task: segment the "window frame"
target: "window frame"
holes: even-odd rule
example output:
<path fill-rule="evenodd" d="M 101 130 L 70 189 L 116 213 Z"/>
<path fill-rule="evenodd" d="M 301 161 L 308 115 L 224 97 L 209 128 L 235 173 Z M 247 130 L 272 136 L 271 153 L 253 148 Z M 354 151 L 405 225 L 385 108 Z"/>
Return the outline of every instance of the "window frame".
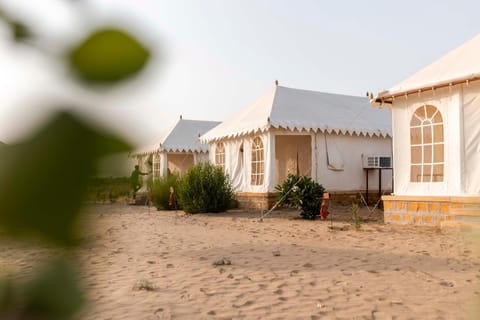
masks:
<path fill-rule="evenodd" d="M 427 183 L 444 182 L 445 172 L 445 146 L 444 123 L 442 114 L 438 108 L 432 105 L 425 104 L 415 109 L 410 119 L 410 183 Z M 413 179 L 416 173 L 417 178 Z"/>
<path fill-rule="evenodd" d="M 152 166 L 153 178 L 155 179 L 159 179 L 160 177 L 160 157 L 160 153 L 154 153 L 153 156 L 152 162 Z"/>
<path fill-rule="evenodd" d="M 225 144 L 222 142 L 220 142 L 216 144 L 215 151 L 215 165 L 219 167 L 225 172 L 225 155 L 226 157 L 225 150 Z"/>
<path fill-rule="evenodd" d="M 264 145 L 263 141 L 261 137 L 257 136 L 252 140 L 251 159 L 251 185 L 260 186 L 264 184 L 265 164 L 265 160 Z"/>

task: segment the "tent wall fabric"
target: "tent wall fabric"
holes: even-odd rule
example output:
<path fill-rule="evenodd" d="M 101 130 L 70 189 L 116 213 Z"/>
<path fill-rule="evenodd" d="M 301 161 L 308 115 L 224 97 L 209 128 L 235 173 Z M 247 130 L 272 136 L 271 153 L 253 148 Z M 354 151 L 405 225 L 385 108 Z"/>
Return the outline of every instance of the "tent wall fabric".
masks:
<path fill-rule="evenodd" d="M 330 191 L 347 191 L 356 194 L 365 188 L 365 173 L 363 169 L 362 155 L 374 155 L 391 156 L 391 116 L 389 110 L 378 111 L 371 107 L 366 98 L 295 89 L 277 86 L 253 104 L 200 137 L 201 141 L 209 143 L 210 151 L 209 157 L 212 163 L 222 158 L 225 151 L 225 164 L 220 164 L 231 178 L 238 198 L 255 208 L 269 208 L 275 199 L 276 185 L 282 182 L 289 172 L 309 175 L 323 185 Z M 258 166 L 257 155 L 252 149 L 252 142 L 259 138 L 263 144 L 263 162 Z M 382 185 L 391 188 L 391 173 L 382 176 Z M 258 176 L 253 172 L 259 168 L 263 168 L 263 179 L 261 184 L 256 184 Z M 222 156 L 216 157 L 217 147 Z M 371 174 L 370 179 L 375 179 L 375 175 Z M 257 199 L 252 201 L 247 198 Z"/>
<path fill-rule="evenodd" d="M 461 101 L 460 88 L 455 88 L 455 90 L 443 89 L 437 91 L 434 96 L 428 93 L 422 94 L 421 97 L 413 96 L 406 100 L 402 99 L 396 102 L 392 109 L 393 119 L 393 126 L 398 138 L 393 140 L 393 146 L 395 178 L 395 194 L 401 195 L 420 196 L 427 196 L 432 195 L 437 196 L 462 195 L 462 179 L 460 149 L 461 143 L 460 118 L 460 105 Z M 411 150 L 410 127 L 411 119 L 415 111 L 425 105 L 431 105 L 436 107 L 443 117 L 444 157 L 444 176 L 441 182 L 422 183 L 411 181 Z"/>
<path fill-rule="evenodd" d="M 384 197 L 385 222 L 436 225 L 448 224 L 465 216 L 480 215 L 480 133 L 480 59 L 480 34 L 471 40 L 392 88 L 381 92 L 371 102 L 385 106 L 390 103 L 393 120 L 393 143 L 395 190 L 393 195 Z"/>
<path fill-rule="evenodd" d="M 275 135 L 275 166 L 276 170 L 275 177 L 275 184 L 281 184 L 286 179 L 289 174 L 312 176 L 312 139 L 311 135 Z"/>
<path fill-rule="evenodd" d="M 464 88 L 463 105 L 463 110 L 464 154 L 464 164 L 462 172 L 464 179 L 463 186 L 465 195 L 480 195 L 480 109 L 480 83 L 476 82 L 471 84 L 468 88 Z M 461 155 L 462 150 L 460 150 Z"/>
<path fill-rule="evenodd" d="M 176 174 L 180 176 L 184 174 L 194 163 L 194 156 L 193 154 L 183 153 L 167 153 L 168 164 L 167 165 L 167 171 L 172 174 Z"/>
<path fill-rule="evenodd" d="M 324 185 L 329 191 L 344 192 L 354 194 L 359 191 L 364 192 L 366 189 L 366 173 L 363 169 L 363 157 L 371 155 L 390 156 L 392 155 L 391 139 L 375 137 L 335 135 L 320 133 L 316 133 L 314 139 L 316 146 L 316 158 L 314 163 L 316 176 L 314 176 L 318 182 Z M 332 168 L 327 159 L 327 155 L 325 142 L 327 142 L 329 149 L 328 155 L 330 155 L 334 145 L 338 156 L 343 159 L 343 170 L 337 170 Z M 383 190 L 391 191 L 393 186 L 391 170 L 382 172 L 382 178 L 381 182 Z M 369 172 L 369 188 L 376 190 L 379 183 L 379 171 Z"/>
<path fill-rule="evenodd" d="M 246 136 L 210 143 L 211 151 L 209 154 L 210 162 L 216 164 L 215 159 L 215 154 L 218 143 L 223 143 L 225 147 L 225 172 L 230 176 L 234 190 L 238 192 L 259 193 L 274 192 L 275 185 L 271 178 L 273 175 L 272 157 L 264 156 L 264 183 L 261 185 L 251 185 L 252 167 L 252 142 L 254 138 L 259 138 L 263 141 L 265 155 L 269 154 L 274 151 L 271 144 L 272 137 L 270 133 L 265 132 L 257 135 L 244 135 Z"/>

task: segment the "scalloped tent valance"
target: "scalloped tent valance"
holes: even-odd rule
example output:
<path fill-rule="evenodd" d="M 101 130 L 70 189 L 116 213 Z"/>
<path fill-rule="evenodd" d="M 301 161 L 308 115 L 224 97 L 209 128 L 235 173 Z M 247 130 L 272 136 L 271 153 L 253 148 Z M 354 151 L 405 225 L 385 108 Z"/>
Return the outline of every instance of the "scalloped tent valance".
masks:
<path fill-rule="evenodd" d="M 158 152 L 195 152 L 204 153 L 208 152 L 208 145 L 200 142 L 198 137 L 218 125 L 221 122 L 211 121 L 192 120 L 180 119 L 175 125 L 161 135 L 160 138 L 151 144 L 140 148 L 134 152 L 132 152 L 132 155 L 146 155 Z"/>

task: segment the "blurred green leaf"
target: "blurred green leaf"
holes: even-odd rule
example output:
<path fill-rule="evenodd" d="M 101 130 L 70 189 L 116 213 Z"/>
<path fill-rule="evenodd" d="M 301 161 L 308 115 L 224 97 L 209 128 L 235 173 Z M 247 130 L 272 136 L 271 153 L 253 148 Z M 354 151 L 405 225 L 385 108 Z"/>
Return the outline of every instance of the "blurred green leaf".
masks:
<path fill-rule="evenodd" d="M 0 279 L 0 318 L 3 318 L 2 314 L 8 311 L 14 303 L 15 299 L 15 294 L 13 285 L 11 280 L 9 279 Z"/>
<path fill-rule="evenodd" d="M 74 267 L 63 258 L 56 258 L 45 266 L 42 270 L 38 270 L 33 279 L 25 283 L 15 283 L 7 279 L 0 282 L 0 319 L 70 319 L 84 305 L 85 299 L 76 279 Z"/>
<path fill-rule="evenodd" d="M 15 41 L 24 41 L 29 39 L 33 36 L 31 32 L 27 26 L 18 21 L 13 21 L 9 23 L 13 37 Z"/>
<path fill-rule="evenodd" d="M 97 161 L 100 157 L 111 153 L 128 151 L 130 147 L 125 143 L 114 136 L 91 127 L 76 117 L 66 112 L 60 112 L 48 124 L 35 135 L 19 144 L 4 147 L 0 161 L 0 226 L 11 235 L 23 237 L 39 237 L 64 245 L 71 245 L 76 243 L 79 211 L 85 198 L 87 187 L 90 177 L 94 174 Z"/>
<path fill-rule="evenodd" d="M 137 73 L 141 70 L 150 58 L 150 52 L 139 42 L 134 37 L 123 31 L 112 28 L 107 28 L 95 32 L 89 36 L 76 48 L 69 53 L 69 62 L 71 67 L 82 80 L 92 83 L 113 83 L 127 78 Z"/>
<path fill-rule="evenodd" d="M 35 279 L 26 285 L 22 293 L 24 301 L 25 314 L 30 315 L 35 315 L 36 318 L 47 319 L 67 319 L 79 311 L 85 302 L 82 292 L 77 282 L 76 273 L 72 265 L 65 260 L 60 258 L 53 261 L 47 265 L 43 271 L 39 272 Z"/>
<path fill-rule="evenodd" d="M 12 36 L 15 41 L 22 41 L 30 39 L 32 36 L 32 34 L 30 30 L 26 25 L 19 21 L 13 18 L 4 12 L 5 11 L 0 10 L 0 19 L 6 22 L 6 23 L 10 29 Z"/>

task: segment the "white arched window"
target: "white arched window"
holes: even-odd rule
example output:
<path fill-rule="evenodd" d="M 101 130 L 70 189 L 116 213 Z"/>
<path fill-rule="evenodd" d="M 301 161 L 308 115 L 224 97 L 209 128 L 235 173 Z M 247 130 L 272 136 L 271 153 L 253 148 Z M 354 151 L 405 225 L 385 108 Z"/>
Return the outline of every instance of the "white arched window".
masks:
<path fill-rule="evenodd" d="M 411 150 L 411 182 L 439 182 L 443 181 L 444 173 L 444 142 L 443 121 L 441 113 L 436 107 L 429 105 L 425 105 L 416 109 L 411 119 L 410 126 Z"/>
<path fill-rule="evenodd" d="M 157 153 L 153 154 L 153 178 L 157 179 L 160 178 L 160 153 Z"/>
<path fill-rule="evenodd" d="M 264 179 L 264 148 L 262 140 L 260 137 L 256 137 L 253 141 L 252 146 L 252 156 L 251 185 L 263 185 Z"/>
<path fill-rule="evenodd" d="M 217 144 L 215 150 L 215 164 L 220 167 L 221 167 L 224 172 L 225 170 L 225 148 L 224 144 L 220 142 L 220 143 Z"/>

